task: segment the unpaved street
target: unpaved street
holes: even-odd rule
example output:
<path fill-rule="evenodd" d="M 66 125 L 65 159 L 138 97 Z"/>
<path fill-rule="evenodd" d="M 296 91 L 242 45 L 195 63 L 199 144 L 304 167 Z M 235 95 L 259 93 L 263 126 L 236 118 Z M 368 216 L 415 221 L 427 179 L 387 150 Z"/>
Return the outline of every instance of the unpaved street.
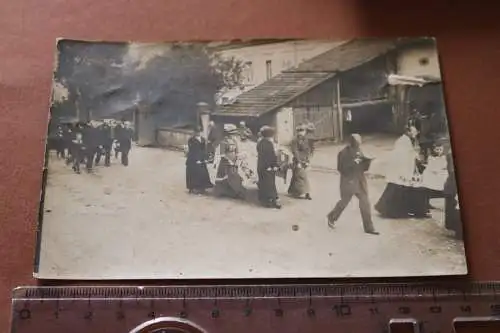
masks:
<path fill-rule="evenodd" d="M 435 220 L 383 220 L 374 213 L 374 224 L 381 235 L 375 236 L 363 233 L 357 201 L 353 200 L 333 231 L 327 227 L 326 215 L 338 199 L 338 174 L 331 169 L 313 165 L 310 173 L 313 201 L 295 200 L 282 195 L 284 208 L 280 210 L 261 208 L 254 202 L 243 202 L 206 196 L 189 195 L 185 188 L 184 157 L 182 153 L 154 148 L 132 147 L 129 167 L 123 167 L 115 160 L 110 168 L 98 167 L 94 174 L 74 174 L 71 169 L 53 155 L 50 159 L 43 229 L 40 274 L 47 278 L 167 278 L 304 277 L 385 276 L 460 274 L 465 272 L 463 244 L 453 239 L 447 231 Z M 374 205 L 385 185 L 384 179 L 370 179 L 370 198 Z M 286 193 L 287 185 L 278 179 L 280 193 Z M 434 211 L 435 219 L 443 220 L 442 211 Z M 442 207 L 443 203 L 438 200 L 434 205 Z"/>

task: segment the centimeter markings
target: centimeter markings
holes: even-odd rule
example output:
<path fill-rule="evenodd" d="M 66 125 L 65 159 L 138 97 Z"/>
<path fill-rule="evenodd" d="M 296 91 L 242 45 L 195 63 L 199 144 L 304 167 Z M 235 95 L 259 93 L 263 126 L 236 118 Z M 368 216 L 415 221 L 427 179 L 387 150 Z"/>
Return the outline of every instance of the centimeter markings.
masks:
<path fill-rule="evenodd" d="M 94 316 L 93 301 L 109 300 L 107 310 L 116 309 L 116 320 L 123 320 L 127 311 L 122 308 L 122 303 L 128 300 L 146 301 L 140 308 L 128 309 L 132 312 L 146 310 L 145 318 L 154 319 L 165 301 L 172 300 L 182 301 L 182 308 L 175 307 L 180 318 L 187 318 L 189 314 L 185 304 L 186 300 L 213 300 L 212 307 L 203 306 L 204 311 L 209 311 L 214 319 L 222 315 L 217 303 L 217 299 L 228 299 L 242 302 L 242 313 L 249 317 L 253 312 L 251 299 L 277 301 L 274 307 L 268 308 L 278 317 L 283 317 L 287 306 L 282 307 L 280 299 L 287 298 L 302 301 L 304 310 L 309 318 L 315 317 L 317 310 L 321 310 L 324 305 L 339 318 L 355 317 L 365 312 L 374 320 L 379 315 L 409 317 L 415 312 L 425 317 L 425 313 L 433 316 L 431 322 L 446 319 L 434 316 L 446 313 L 466 317 L 476 316 L 487 317 L 495 316 L 495 320 L 500 320 L 500 304 L 495 304 L 498 285 L 483 283 L 472 288 L 450 289 L 425 286 L 408 286 L 402 291 L 387 285 L 378 289 L 368 285 L 360 286 L 331 285 L 325 286 L 234 286 L 212 287 L 208 286 L 184 287 L 35 287 L 19 288 L 14 291 L 14 317 L 22 321 L 31 319 L 32 311 L 30 301 L 45 303 L 49 307 L 55 306 L 53 315 L 56 320 L 60 318 L 59 302 L 68 300 L 73 301 L 88 301 L 86 309 L 78 307 L 78 311 L 85 310 L 82 318 L 90 322 Z M 335 301 L 331 304 L 325 304 L 316 310 L 310 301 L 316 297 Z M 376 296 L 388 296 L 387 291 L 391 297 L 381 298 Z M 155 300 L 160 304 L 158 309 Z"/>
<path fill-rule="evenodd" d="M 460 284 L 364 284 L 324 285 L 239 285 L 215 286 L 155 286 L 139 287 L 125 286 L 121 287 L 105 286 L 38 287 L 24 287 L 16 288 L 13 293 L 13 300 L 19 300 L 70 299 L 74 300 L 83 299 L 188 299 L 266 299 L 289 299 L 338 298 L 341 302 L 394 301 L 401 300 L 461 298 L 465 300 L 471 297 L 491 298 L 496 299 L 500 290 L 500 283 L 494 282 Z"/>

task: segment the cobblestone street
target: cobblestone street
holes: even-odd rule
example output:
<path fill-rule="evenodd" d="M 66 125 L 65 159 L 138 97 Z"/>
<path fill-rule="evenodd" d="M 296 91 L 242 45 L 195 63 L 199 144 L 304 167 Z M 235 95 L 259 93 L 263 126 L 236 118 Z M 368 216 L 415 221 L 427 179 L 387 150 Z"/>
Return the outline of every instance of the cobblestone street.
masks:
<path fill-rule="evenodd" d="M 456 274 L 465 273 L 463 243 L 455 241 L 442 226 L 442 199 L 432 203 L 439 208 L 433 211 L 434 220 L 385 220 L 374 214 L 374 224 L 381 235 L 375 236 L 363 233 L 357 201 L 353 200 L 333 231 L 327 227 L 326 215 L 338 199 L 338 174 L 334 171 L 336 156 L 332 155 L 330 167 L 323 167 L 328 161 L 321 149 L 314 157 L 310 173 L 313 201 L 294 200 L 284 195 L 288 185 L 278 178 L 279 191 L 282 195 L 283 208 L 279 210 L 261 208 L 254 202 L 242 202 L 214 197 L 189 195 L 185 188 L 184 155 L 180 152 L 152 148 L 132 147 L 129 167 L 124 167 L 115 159 L 109 169 L 99 165 L 93 174 L 76 174 L 54 155 L 50 157 L 42 241 L 43 247 L 40 259 L 43 265 L 45 277 L 70 278 L 74 276 L 97 279 L 103 276 L 120 278 L 216 278 L 289 277 L 396 276 Z M 373 205 L 384 189 L 385 181 L 378 177 L 370 177 L 369 184 L 371 201 Z"/>

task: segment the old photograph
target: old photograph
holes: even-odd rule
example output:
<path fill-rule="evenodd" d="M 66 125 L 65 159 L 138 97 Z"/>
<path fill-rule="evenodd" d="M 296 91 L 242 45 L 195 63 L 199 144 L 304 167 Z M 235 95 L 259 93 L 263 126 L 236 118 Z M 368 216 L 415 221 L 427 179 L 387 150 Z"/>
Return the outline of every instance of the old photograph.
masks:
<path fill-rule="evenodd" d="M 467 271 L 459 200 L 448 120 L 454 113 L 446 107 L 438 48 L 435 38 L 419 38 L 328 40 L 269 39 L 204 42 L 148 43 L 58 40 L 53 81 L 34 277 L 45 279 L 111 279 L 306 278 L 466 275 Z"/>

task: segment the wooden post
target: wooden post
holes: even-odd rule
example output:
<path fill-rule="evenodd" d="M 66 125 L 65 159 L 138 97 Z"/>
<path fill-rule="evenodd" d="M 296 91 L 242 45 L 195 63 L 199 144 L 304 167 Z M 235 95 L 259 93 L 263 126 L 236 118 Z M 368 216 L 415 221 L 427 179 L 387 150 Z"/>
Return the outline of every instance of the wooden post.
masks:
<path fill-rule="evenodd" d="M 332 89 L 332 111 L 331 120 L 333 124 L 333 131 L 332 135 L 335 142 L 337 142 L 338 138 L 338 108 L 337 101 L 338 103 L 337 94 L 337 87 L 335 86 L 336 87 Z M 337 84 L 338 80 L 338 78 L 336 78 L 335 84 Z"/>
<path fill-rule="evenodd" d="M 338 116 L 338 123 L 339 123 L 338 127 L 339 129 L 338 134 L 340 142 L 343 142 L 344 138 L 343 131 L 343 123 L 344 119 L 343 115 L 343 111 L 341 103 L 340 78 L 337 78 L 337 83 L 336 96 L 337 100 Z"/>

